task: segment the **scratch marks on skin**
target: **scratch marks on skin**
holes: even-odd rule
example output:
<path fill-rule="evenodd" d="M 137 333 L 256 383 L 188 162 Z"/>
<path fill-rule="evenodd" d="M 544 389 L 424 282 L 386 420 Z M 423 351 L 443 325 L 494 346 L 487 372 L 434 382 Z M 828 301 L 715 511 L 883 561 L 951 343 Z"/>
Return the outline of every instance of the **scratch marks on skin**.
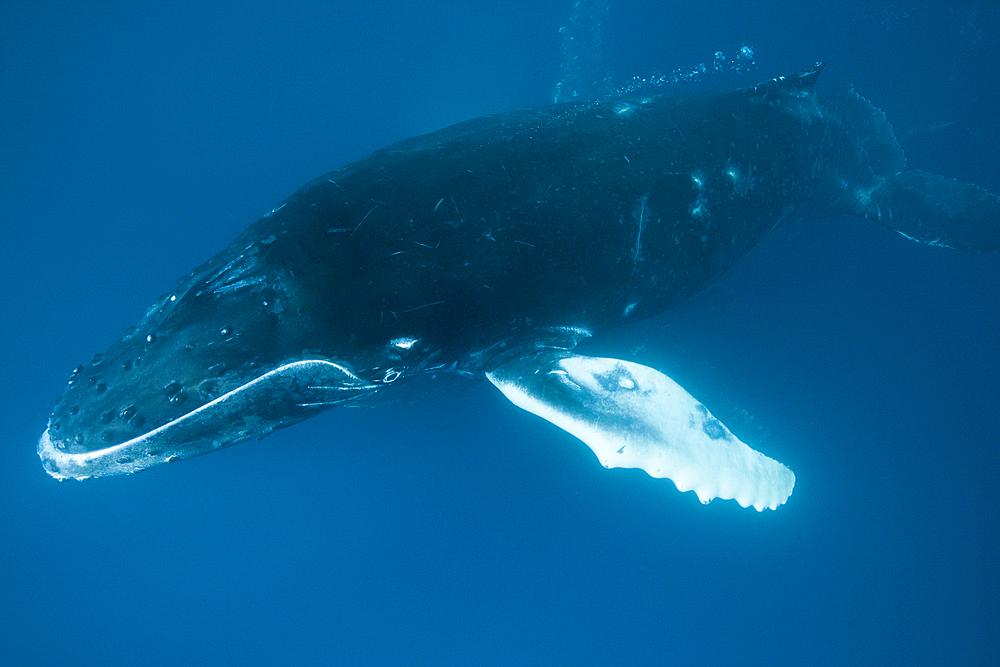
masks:
<path fill-rule="evenodd" d="M 857 188 L 854 192 L 854 198 L 858 208 L 864 210 L 864 216 L 867 220 L 873 218 L 881 222 L 883 219 L 883 212 L 881 206 L 873 200 L 875 192 L 881 185 L 871 188 Z M 886 211 L 886 216 L 889 222 L 893 222 L 893 216 L 891 208 L 887 206 Z M 850 186 L 845 181 L 841 181 L 840 186 L 842 190 L 849 190 Z M 913 238 L 904 234 L 908 238 Z"/>
<path fill-rule="evenodd" d="M 235 266 L 239 262 L 247 256 L 241 254 L 230 261 L 205 280 L 206 283 L 212 283 Z M 235 271 L 237 276 L 242 272 L 238 266 Z"/>
<path fill-rule="evenodd" d="M 400 314 L 410 313 L 411 312 L 425 308 L 445 303 L 445 301 L 436 301 L 438 302 L 433 302 L 425 304 L 415 307 L 400 311 Z"/>
<path fill-rule="evenodd" d="M 933 239 L 924 241 L 898 230 L 893 230 L 897 233 L 907 239 L 914 242 L 947 249 L 955 249 L 951 246 L 950 246 L 943 242 L 942 237 L 938 236 Z"/>
<path fill-rule="evenodd" d="M 259 276 L 224 284 L 212 290 L 216 294 L 223 294 L 232 292 L 255 285 L 267 282 L 266 276 Z"/>
<path fill-rule="evenodd" d="M 645 192 L 642 197 L 639 204 L 633 212 L 633 216 L 637 217 L 637 231 L 636 242 L 632 257 L 634 270 L 638 270 L 638 264 L 641 258 L 642 246 L 642 237 L 644 225 L 646 204 L 649 196 L 649 192 Z"/>
<path fill-rule="evenodd" d="M 263 283 L 267 281 L 266 276 L 261 275 L 246 277 L 244 276 L 258 268 L 258 261 L 256 257 L 256 248 L 252 245 L 245 247 L 239 255 L 214 272 L 204 280 L 204 287 L 196 292 L 196 297 L 211 291 L 215 294 L 223 294 L 232 292 L 246 287 Z"/>
<path fill-rule="evenodd" d="M 283 203 L 278 206 L 274 208 L 270 211 L 261 216 L 266 218 L 269 217 L 275 213 L 279 211 L 286 206 L 286 203 Z"/>
<path fill-rule="evenodd" d="M 418 241 L 413 241 L 413 244 L 429 250 L 437 250 L 441 245 L 441 240 L 439 237 L 437 245 L 432 245 Z M 407 251 L 403 250 L 398 250 L 395 252 L 390 254 L 389 257 L 394 257 L 397 255 L 405 255 Z M 425 266 L 422 263 L 421 266 Z"/>
<path fill-rule="evenodd" d="M 501 166 L 504 172 L 507 177 L 508 183 L 512 183 L 509 173 L 503 163 L 502 160 L 499 160 Z"/>
<path fill-rule="evenodd" d="M 444 223 L 454 228 L 458 229 L 463 221 L 461 212 L 458 207 L 457 204 L 452 196 L 445 197 L 441 197 L 433 207 L 433 213 L 437 213 L 441 206 L 446 200 L 450 201 L 452 208 L 457 216 L 457 220 L 443 220 Z"/>
<path fill-rule="evenodd" d="M 354 234 L 360 227 L 372 212 L 382 204 L 377 204 L 371 208 L 365 215 L 352 231 L 348 238 L 353 237 Z"/>
<path fill-rule="evenodd" d="M 953 247 L 946 244 L 942 241 L 942 237 L 939 236 L 932 240 L 926 242 L 927 245 L 948 249 L 954 249 Z"/>
<path fill-rule="evenodd" d="M 877 220 L 880 221 L 882 220 L 882 212 L 881 207 L 877 204 L 875 204 L 877 215 Z M 887 216 L 890 223 L 893 219 L 892 215 L 892 211 L 890 207 L 887 207 Z"/>

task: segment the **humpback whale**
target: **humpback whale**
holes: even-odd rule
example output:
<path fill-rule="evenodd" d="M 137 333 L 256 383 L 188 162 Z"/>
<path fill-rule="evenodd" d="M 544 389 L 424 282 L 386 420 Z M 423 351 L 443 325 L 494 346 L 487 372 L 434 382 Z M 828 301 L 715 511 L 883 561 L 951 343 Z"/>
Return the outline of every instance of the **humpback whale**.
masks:
<path fill-rule="evenodd" d="M 633 362 L 574 353 L 580 340 L 626 322 L 665 311 L 697 291 L 733 264 L 777 224 L 809 216 L 848 213 L 874 220 L 918 242 L 966 250 L 995 251 L 1000 247 L 1000 199 L 976 186 L 905 168 L 904 156 L 883 113 L 847 86 L 825 98 L 814 91 L 822 62 L 794 75 L 772 79 L 747 89 L 715 93 L 607 98 L 495 114 L 396 143 L 307 184 L 251 225 L 225 250 L 176 282 L 117 343 L 74 371 L 36 447 L 45 470 L 58 480 L 126 474 L 249 440 L 426 374 L 448 372 L 491 382 L 515 405 L 543 417 L 582 440 L 606 467 L 637 467 L 707 501 L 732 498 L 745 507 L 776 509 L 791 495 L 795 478 L 788 468 L 745 444 L 684 389 L 660 371 Z"/>

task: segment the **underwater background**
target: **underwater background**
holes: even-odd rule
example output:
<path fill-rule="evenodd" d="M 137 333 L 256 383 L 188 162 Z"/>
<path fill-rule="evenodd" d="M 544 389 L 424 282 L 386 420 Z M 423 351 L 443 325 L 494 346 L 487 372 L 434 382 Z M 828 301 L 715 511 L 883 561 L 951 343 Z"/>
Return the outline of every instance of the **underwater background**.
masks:
<path fill-rule="evenodd" d="M 708 505 L 636 470 L 604 470 L 583 443 L 511 404 L 489 384 L 455 380 L 405 386 L 378 408 L 339 409 L 256 441 L 129 477 L 58 483 L 43 472 L 34 446 L 72 369 L 119 338 L 157 297 L 302 184 L 389 143 L 475 116 L 550 103 L 565 70 L 563 42 L 572 26 L 573 2 L 61 2 L 6 0 L 0 30 L 0 231 L 0 398 L 0 663 L 10 665 L 609 665 L 996 665 L 1000 611 L 997 417 L 1000 369 L 1000 258 L 915 244 L 871 222 L 845 216 L 803 220 L 782 226 L 708 289 L 666 314 L 601 336 L 594 344 L 604 352 L 657 367 L 679 382 L 745 441 L 796 472 L 796 489 L 786 506 L 761 513 L 719 499 Z M 817 89 L 822 95 L 850 79 L 891 121 L 911 167 L 971 182 L 998 193 L 1000 6 L 994 1 L 616 2 L 578 7 L 603 28 L 603 62 L 615 88 L 663 74 L 657 93 L 742 87 L 828 60 Z"/>

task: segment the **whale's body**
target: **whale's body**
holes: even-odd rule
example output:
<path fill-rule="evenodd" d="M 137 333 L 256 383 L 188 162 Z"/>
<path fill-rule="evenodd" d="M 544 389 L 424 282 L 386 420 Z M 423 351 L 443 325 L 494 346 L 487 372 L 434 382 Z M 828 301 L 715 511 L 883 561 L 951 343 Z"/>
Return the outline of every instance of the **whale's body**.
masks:
<path fill-rule="evenodd" d="M 122 340 L 74 373 L 38 446 L 46 471 L 61 479 L 127 473 L 256 437 L 425 372 L 451 371 L 492 381 L 516 404 L 551 420 L 591 445 L 605 466 L 640 467 L 702 497 L 736 498 L 743 506 L 776 507 L 788 498 L 795 478 L 784 466 L 746 447 L 686 392 L 661 373 L 634 363 L 577 356 L 571 350 L 581 338 L 665 310 L 699 290 L 755 245 L 776 224 L 810 215 L 845 212 L 876 219 L 917 241 L 965 249 L 995 250 L 1000 246 L 999 199 L 970 185 L 904 169 L 903 156 L 882 113 L 848 89 L 827 100 L 812 91 L 821 64 L 792 77 L 775 79 L 746 90 L 714 94 L 601 100 L 497 114 L 400 142 L 309 183 L 247 229 L 229 248 L 179 281 Z"/>

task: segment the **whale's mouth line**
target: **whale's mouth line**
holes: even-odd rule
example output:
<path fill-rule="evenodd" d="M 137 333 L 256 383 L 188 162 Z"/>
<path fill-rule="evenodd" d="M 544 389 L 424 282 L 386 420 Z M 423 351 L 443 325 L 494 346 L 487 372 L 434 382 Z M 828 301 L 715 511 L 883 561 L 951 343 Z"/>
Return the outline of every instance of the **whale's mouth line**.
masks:
<path fill-rule="evenodd" d="M 61 450 L 52 439 L 48 427 L 39 439 L 37 451 L 47 473 L 60 481 L 72 478 L 82 480 L 90 478 L 134 473 L 147 468 L 206 453 L 255 437 L 259 438 L 272 431 L 323 411 L 336 404 L 373 391 L 379 387 L 361 379 L 339 364 L 325 360 L 303 360 L 282 365 L 173 420 L 128 441 L 97 450 L 73 453 Z"/>

